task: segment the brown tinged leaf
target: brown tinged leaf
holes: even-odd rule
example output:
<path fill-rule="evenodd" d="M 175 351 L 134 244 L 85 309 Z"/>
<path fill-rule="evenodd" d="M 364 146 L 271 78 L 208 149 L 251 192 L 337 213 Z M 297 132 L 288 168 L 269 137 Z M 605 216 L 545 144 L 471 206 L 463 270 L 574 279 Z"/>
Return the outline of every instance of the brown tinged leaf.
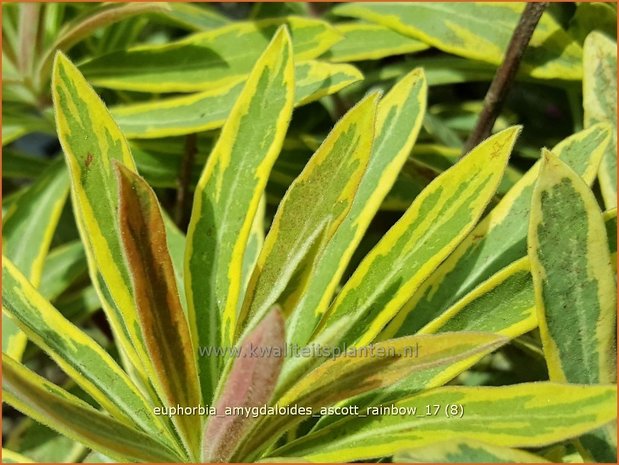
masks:
<path fill-rule="evenodd" d="M 144 342 L 156 371 L 156 378 L 152 381 L 163 402 L 169 406 L 197 407 L 201 402 L 195 355 L 186 318 L 180 302 L 171 259 L 168 250 L 164 223 L 155 193 L 141 177 L 114 160 L 114 164 L 119 186 L 119 224 L 124 252 L 134 289 L 135 301 Z M 201 420 L 198 415 L 176 415 L 172 419 L 190 454 L 197 455 L 200 442 Z"/>
<path fill-rule="evenodd" d="M 279 307 L 275 306 L 246 338 L 241 345 L 238 357 L 232 365 L 226 384 L 216 405 L 218 416 L 210 417 L 205 430 L 203 446 L 203 462 L 224 462 L 229 461 L 241 437 L 257 419 L 250 416 L 238 415 L 224 415 L 226 408 L 245 408 L 260 407 L 267 404 L 271 398 L 276 385 L 283 361 L 285 339 L 284 322 Z"/>

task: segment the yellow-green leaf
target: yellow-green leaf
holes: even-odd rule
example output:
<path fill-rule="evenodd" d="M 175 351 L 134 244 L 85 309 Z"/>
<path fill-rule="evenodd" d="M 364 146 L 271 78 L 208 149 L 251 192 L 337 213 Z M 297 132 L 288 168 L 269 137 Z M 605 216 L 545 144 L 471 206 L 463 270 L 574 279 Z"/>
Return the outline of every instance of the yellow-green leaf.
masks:
<path fill-rule="evenodd" d="M 616 379 L 616 361 L 613 350 L 615 346 L 616 290 L 604 222 L 595 197 L 579 176 L 550 152 L 546 151 L 533 197 L 529 234 L 529 255 L 531 259 L 541 336 L 551 378 L 556 381 L 578 383 L 609 383 Z"/>
<path fill-rule="evenodd" d="M 294 72 L 291 42 L 284 26 L 278 32 L 262 56 L 257 62 L 232 110 L 210 155 L 195 192 L 192 214 L 188 230 L 185 257 L 185 286 L 193 337 L 197 345 L 208 347 L 231 345 L 236 323 L 238 301 L 242 291 L 241 280 L 244 253 L 254 218 L 272 166 L 280 152 L 293 109 Z M 221 363 L 216 357 L 199 357 L 199 364 L 204 402 L 211 402 Z"/>
<path fill-rule="evenodd" d="M 164 2 L 132 2 L 124 4 L 109 4 L 101 5 L 86 12 L 86 14 L 79 15 L 71 21 L 65 24 L 57 34 L 54 41 L 42 55 L 37 72 L 37 78 L 40 82 L 49 78 L 49 73 L 53 63 L 55 51 L 66 51 L 99 29 L 137 15 L 144 15 L 150 13 L 169 11 L 169 6 Z"/>
<path fill-rule="evenodd" d="M 137 139 L 166 137 L 200 132 L 221 127 L 229 115 L 244 86 L 244 81 L 186 96 L 159 99 L 154 102 L 123 105 L 111 109 L 113 115 L 127 137 Z M 347 86 L 362 79 L 361 73 L 352 66 L 344 64 L 332 64 L 316 61 L 296 62 L 295 73 L 295 106 L 305 105 L 326 95 L 335 93 Z"/>
<path fill-rule="evenodd" d="M 149 433 L 170 441 L 170 434 L 163 429 L 162 423 L 152 413 L 150 404 L 142 395 L 134 384 L 110 356 L 93 340 L 64 317 L 38 292 L 32 286 L 8 258 L 3 256 L 2 271 L 3 293 L 3 310 L 9 313 L 19 326 L 32 341 L 50 355 L 69 376 L 119 421 L 133 425 Z"/>
<path fill-rule="evenodd" d="M 449 441 L 432 443 L 422 447 L 400 451 L 394 455 L 393 461 L 397 463 L 523 463 L 544 463 L 549 461 L 540 456 L 524 451 L 468 439 L 455 439 Z"/>
<path fill-rule="evenodd" d="M 375 60 L 390 56 L 418 52 L 430 48 L 424 42 L 402 35 L 384 26 L 359 22 L 336 24 L 335 29 L 343 36 L 342 40 L 333 45 L 321 58 L 333 62 L 347 62 L 369 60 Z"/>
<path fill-rule="evenodd" d="M 3 400 L 30 417 L 55 430 L 90 447 L 114 458 L 119 461 L 174 462 L 187 460 L 157 440 L 158 436 L 148 435 L 122 423 L 96 410 L 83 401 L 31 371 L 3 353 L 2 362 L 2 378 Z"/>
<path fill-rule="evenodd" d="M 399 81 L 380 101 L 377 107 L 375 136 L 371 154 L 367 167 L 354 196 L 350 210 L 331 239 L 326 243 L 324 253 L 315 261 L 302 298 L 292 309 L 287 309 L 290 314 L 287 337 L 289 342 L 303 345 L 307 343 L 326 309 L 353 253 L 385 197 L 396 181 L 398 175 L 411 150 L 421 126 L 426 106 L 427 89 L 423 70 L 414 70 Z"/>
<path fill-rule="evenodd" d="M 520 127 L 512 127 L 492 136 L 475 148 L 457 164 L 433 180 L 416 199 L 400 220 L 393 226 L 362 262 L 339 294 L 322 326 L 327 325 L 341 316 L 349 314 L 355 317 L 350 328 L 342 334 L 342 343 L 365 345 L 374 339 L 441 262 L 450 254 L 475 225 L 498 187 L 514 143 L 520 131 Z"/>
<path fill-rule="evenodd" d="M 39 286 L 46 256 L 69 191 L 69 181 L 66 168 L 61 161 L 57 161 L 43 171 L 37 180 L 22 193 L 16 201 L 11 204 L 3 218 L 2 242 L 4 255 L 13 261 L 16 266 L 35 287 Z M 6 317 L 3 312 L 2 323 L 2 340 L 3 351 L 20 361 L 26 345 L 27 339 L 11 319 Z"/>
<path fill-rule="evenodd" d="M 519 180 L 483 220 L 475 227 L 455 250 L 430 276 L 389 325 L 384 334 L 386 338 L 396 335 L 413 334 L 430 321 L 437 317 L 478 285 L 505 267 L 526 255 L 527 220 L 530 209 L 530 201 L 536 179 L 539 172 L 539 162 Z M 610 138 L 608 125 L 600 124 L 570 136 L 553 148 L 553 152 L 571 166 L 590 183 L 595 179 L 599 163 Z"/>
<path fill-rule="evenodd" d="M 339 5 L 332 11 L 338 15 L 354 17 L 384 25 L 402 34 L 419 40 L 448 53 L 492 64 L 497 66 L 502 63 L 505 51 L 524 7 L 523 3 L 471 2 L 457 3 L 433 2 L 386 2 L 384 3 L 354 3 Z M 550 14 L 546 13 L 540 19 L 520 67 L 522 73 L 539 79 L 553 79 L 578 80 L 582 78 L 581 62 L 583 53 L 579 44 L 570 37 Z"/>
<path fill-rule="evenodd" d="M 41 294 L 47 299 L 51 301 L 55 299 L 80 277 L 87 273 L 87 268 L 85 252 L 82 244 L 78 239 L 61 245 L 51 250 L 45 261 L 40 285 L 38 289 Z"/>
<path fill-rule="evenodd" d="M 503 337 L 487 333 L 447 333 L 442 335 L 422 336 L 413 336 L 381 342 L 371 346 L 360 347 L 343 352 L 337 357 L 324 363 L 304 376 L 282 395 L 274 398 L 272 403 L 281 406 L 296 406 L 310 408 L 318 415 L 327 415 L 321 410 L 350 397 L 389 386 L 415 372 L 421 373 L 447 365 L 484 351 L 496 349 L 506 341 Z M 243 453 L 253 453 L 256 445 L 266 445 L 272 442 L 284 431 L 302 420 L 303 415 L 288 417 L 284 416 L 264 417 L 245 440 L 243 445 L 233 459 L 238 460 L 244 457 Z"/>
<path fill-rule="evenodd" d="M 435 441 L 437 437 L 447 440 L 464 437 L 506 447 L 537 447 L 574 437 L 606 423 L 616 418 L 617 391 L 615 385 L 584 386 L 544 382 L 546 383 L 529 383 L 498 387 L 448 387 L 433 389 L 400 400 L 389 405 L 398 408 L 417 408 L 418 417 L 414 414 L 394 415 L 371 415 L 371 410 L 366 418 L 348 417 L 316 432 L 305 436 L 271 452 L 275 456 L 300 456 L 315 462 L 348 462 L 392 455 L 401 449 L 425 446 Z M 439 414 L 426 416 L 426 405 L 440 405 Z M 455 415 L 446 416 L 451 406 L 457 406 Z"/>
<path fill-rule="evenodd" d="M 438 317 L 419 330 L 420 335 L 448 331 L 486 331 L 513 337 L 521 335 L 537 327 L 537 321 L 535 310 L 533 286 L 528 258 L 524 257 L 500 271 L 481 284 Z"/>
<path fill-rule="evenodd" d="M 285 25 L 289 28 L 294 46 L 294 56 L 296 60 L 313 59 L 327 50 L 341 37 L 327 22 L 298 17 L 287 17 L 248 22 L 237 22 L 164 45 L 146 45 L 125 51 L 119 51 L 91 60 L 80 67 L 94 85 L 110 88 L 151 92 L 189 92 L 211 89 L 244 81 L 279 26 Z"/>
<path fill-rule="evenodd" d="M 239 319 L 238 333 L 260 320 L 275 302 L 280 303 L 285 315 L 289 312 L 303 294 L 315 264 L 324 253 L 325 245 L 335 235 L 351 208 L 358 188 L 372 153 L 376 112 L 379 94 L 371 93 L 346 114 L 336 125 L 289 188 L 281 202 L 274 218 L 249 284 Z"/>
<path fill-rule="evenodd" d="M 152 375 L 137 318 L 127 266 L 122 255 L 117 216 L 118 200 L 118 186 L 112 167 L 112 159 L 120 160 L 131 169 L 136 169 L 128 145 L 103 103 L 74 65 L 60 52 L 56 57 L 53 75 L 52 90 L 58 135 L 63 149 L 71 177 L 72 198 L 76 222 L 87 253 L 91 278 L 98 292 L 114 334 L 123 350 L 137 369 Z"/>
<path fill-rule="evenodd" d="M 533 195 L 529 231 L 529 252 L 541 338 L 551 381 L 594 384 L 616 382 L 616 287 L 604 222 L 595 197 L 583 180 L 563 162 L 550 152 L 545 151 L 539 178 Z M 588 435 L 582 438 L 582 443 L 591 453 L 596 461 L 616 461 L 616 429 L 594 431 L 595 437 Z"/>
<path fill-rule="evenodd" d="M 611 124 L 611 141 L 607 147 L 599 169 L 599 180 L 604 202 L 607 208 L 617 207 L 617 43 L 600 32 L 595 31 L 587 36 L 584 46 L 583 106 L 584 110 L 584 126 L 590 126 L 599 122 L 605 122 Z"/>
<path fill-rule="evenodd" d="M 4 448 L 2 448 L 2 463 L 34 463 L 33 460 L 17 452 Z"/>

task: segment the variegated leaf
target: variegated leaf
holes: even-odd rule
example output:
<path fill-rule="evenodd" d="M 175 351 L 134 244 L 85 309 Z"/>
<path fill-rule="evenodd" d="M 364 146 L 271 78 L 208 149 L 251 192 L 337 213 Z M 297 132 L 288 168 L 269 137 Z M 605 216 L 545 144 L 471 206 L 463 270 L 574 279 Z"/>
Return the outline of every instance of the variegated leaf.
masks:
<path fill-rule="evenodd" d="M 69 181 L 66 169 L 62 162 L 57 161 L 43 171 L 38 179 L 22 193 L 16 201 L 12 203 L 3 217 L 2 238 L 3 252 L 35 287 L 39 287 L 46 257 L 64 205 L 66 201 L 69 189 Z M 3 350 L 15 359 L 20 360 L 26 345 L 27 339 L 12 320 L 3 313 L 2 318 L 2 342 Z"/>
<path fill-rule="evenodd" d="M 120 421 L 132 424 L 150 434 L 154 434 L 171 443 L 171 434 L 164 427 L 160 420 L 152 415 L 151 405 L 143 396 L 134 384 L 110 356 L 92 339 L 66 319 L 38 292 L 30 284 L 9 259 L 3 256 L 2 272 L 3 290 L 3 310 L 9 313 L 32 341 L 48 353 L 69 376 L 109 412 Z"/>
<path fill-rule="evenodd" d="M 530 211 L 530 201 L 535 181 L 539 172 L 539 162 L 525 174 L 478 225 L 468 235 L 449 257 L 438 267 L 393 320 L 385 331 L 383 337 L 388 338 L 397 335 L 413 334 L 426 324 L 438 316 L 482 282 L 514 261 L 526 256 L 527 219 Z M 600 124 L 570 136 L 553 148 L 553 152 L 571 166 L 590 183 L 595 179 L 599 163 L 610 137 L 608 126 Z"/>
<path fill-rule="evenodd" d="M 154 138 L 188 134 L 219 128 L 223 125 L 244 86 L 244 81 L 186 96 L 159 99 L 155 102 L 133 104 L 114 107 L 111 112 L 127 137 L 135 139 Z M 316 61 L 306 61 L 295 64 L 295 105 L 300 106 L 316 100 L 326 95 L 334 94 L 343 88 L 362 79 L 361 73 L 352 66 L 344 64 L 332 64 Z"/>
<path fill-rule="evenodd" d="M 387 3 L 353 3 L 340 5 L 334 8 L 334 14 L 354 17 L 384 25 L 402 34 L 422 41 L 448 53 L 492 64 L 497 66 L 501 64 L 510 39 L 524 6 L 522 3 L 511 3 L 483 2 L 473 3 L 417 2 Z M 545 14 L 538 23 L 520 68 L 521 72 L 536 78 L 545 79 L 561 79 L 578 80 L 582 78 L 582 69 L 580 65 L 583 53 L 579 45 L 570 37 L 550 14 Z"/>
<path fill-rule="evenodd" d="M 185 255 L 185 286 L 193 338 L 199 346 L 212 347 L 232 344 L 236 323 L 238 301 L 242 291 L 241 280 L 244 253 L 254 218 L 272 166 L 281 149 L 293 108 L 294 72 L 290 39 L 286 29 L 281 28 L 265 52 L 257 62 L 231 112 L 204 169 L 195 193 L 191 220 L 189 225 Z M 200 357 L 199 366 L 204 402 L 211 402 L 221 363 L 216 357 Z"/>
<path fill-rule="evenodd" d="M 400 171 L 409 154 L 419 132 L 425 111 L 427 91 L 423 70 L 414 70 L 399 81 L 379 102 L 376 117 L 376 131 L 369 161 L 355 194 L 350 210 L 331 239 L 326 243 L 324 252 L 315 262 L 304 292 L 299 302 L 291 309 L 287 309 L 290 314 L 287 339 L 291 343 L 303 345 L 307 343 L 326 309 L 352 255 L 385 197 L 395 182 Z"/>
<path fill-rule="evenodd" d="M 41 377 L 3 353 L 2 362 L 2 378 L 3 400 L 30 417 L 55 430 L 90 447 L 114 458 L 120 462 L 128 461 L 161 462 L 175 462 L 187 460 L 183 456 L 176 453 L 153 437 L 137 430 L 94 409 L 90 405 Z"/>
<path fill-rule="evenodd" d="M 447 333 L 442 335 L 424 336 L 414 336 L 381 342 L 374 345 L 344 351 L 338 356 L 326 362 L 304 376 L 286 392 L 272 401 L 279 406 L 295 405 L 308 408 L 320 415 L 322 408 L 330 406 L 341 400 L 390 385 L 414 372 L 421 373 L 441 367 L 483 351 L 496 349 L 506 341 L 503 337 L 487 333 Z M 251 458 L 255 458 L 258 446 L 265 446 L 273 442 L 287 429 L 301 421 L 304 417 L 300 415 L 289 417 L 283 416 L 265 417 L 257 424 L 252 433 L 245 438 L 237 454 L 233 459 L 237 460 L 249 453 Z"/>
<path fill-rule="evenodd" d="M 368 60 L 375 60 L 390 56 L 419 52 L 430 48 L 424 42 L 402 35 L 384 26 L 360 22 L 335 24 L 335 29 L 344 37 L 320 57 L 332 62 L 348 62 Z"/>
<path fill-rule="evenodd" d="M 340 39 L 340 35 L 327 22 L 299 17 L 287 17 L 248 22 L 237 22 L 160 46 L 145 45 L 125 51 L 119 51 L 92 60 L 81 66 L 82 71 L 94 85 L 110 88 L 151 92 L 189 92 L 211 89 L 244 81 L 278 27 L 284 25 L 288 26 L 294 45 L 294 57 L 298 60 L 314 59 Z"/>
<path fill-rule="evenodd" d="M 364 345 L 372 341 L 434 270 L 456 247 L 475 225 L 498 186 L 520 128 L 512 127 L 489 138 L 474 149 L 457 164 L 432 181 L 416 199 L 404 215 L 388 232 L 362 262 L 339 294 L 322 326 L 327 325 L 344 315 L 350 314 L 356 316 L 350 328 L 342 334 L 341 343 Z"/>
<path fill-rule="evenodd" d="M 334 237 L 353 204 L 356 193 L 372 152 L 378 95 L 374 92 L 362 100 L 339 121 L 312 157 L 301 174 L 293 182 L 279 205 L 249 284 L 239 319 L 238 333 L 263 318 L 268 309 L 277 301 L 287 315 L 304 293 L 314 268 L 326 250 L 325 246 Z"/>
<path fill-rule="evenodd" d="M 524 451 L 469 439 L 455 439 L 449 441 L 432 443 L 422 447 L 400 451 L 394 455 L 394 462 L 403 463 L 434 463 L 438 462 L 447 463 L 544 463 L 549 461 L 540 456 Z"/>
<path fill-rule="evenodd" d="M 561 384 L 545 382 L 496 387 L 447 387 L 428 390 L 385 406 L 405 409 L 403 415 L 373 415 L 371 409 L 365 418 L 347 417 L 327 427 L 291 442 L 271 452 L 273 456 L 303 457 L 313 462 L 338 462 L 357 461 L 391 455 L 402 449 L 425 446 L 435 441 L 438 436 L 445 440 L 464 437 L 506 447 L 538 447 L 581 434 L 616 418 L 617 386 L 600 385 L 592 386 Z M 426 406 L 430 406 L 431 414 L 435 405 L 439 406 L 439 413 L 426 415 Z M 451 406 L 456 406 L 456 415 L 445 415 Z"/>
<path fill-rule="evenodd" d="M 601 32 L 594 31 L 586 38 L 584 46 L 583 77 L 583 102 L 585 127 L 601 122 L 611 123 L 611 141 L 607 147 L 599 169 L 599 180 L 604 202 L 607 208 L 617 207 L 617 43 Z"/>
<path fill-rule="evenodd" d="M 562 382 L 594 384 L 616 382 L 616 287 L 604 222 L 595 197 L 583 180 L 564 163 L 550 152 L 546 151 L 533 197 L 529 233 L 529 249 L 541 338 L 551 380 Z M 583 437 L 582 442 L 596 461 L 616 461 L 616 428 L 608 428 Z"/>
<path fill-rule="evenodd" d="M 56 57 L 53 75 L 52 90 L 58 135 L 63 149 L 71 177 L 72 198 L 76 220 L 87 255 L 91 279 L 96 288 L 115 336 L 120 346 L 134 366 L 141 372 L 153 375 L 138 323 L 129 274 L 123 257 L 118 225 L 117 211 L 119 199 L 117 181 L 112 168 L 112 159 L 120 160 L 131 169 L 135 168 L 128 144 L 102 102 L 77 69 L 65 56 L 59 53 Z"/>

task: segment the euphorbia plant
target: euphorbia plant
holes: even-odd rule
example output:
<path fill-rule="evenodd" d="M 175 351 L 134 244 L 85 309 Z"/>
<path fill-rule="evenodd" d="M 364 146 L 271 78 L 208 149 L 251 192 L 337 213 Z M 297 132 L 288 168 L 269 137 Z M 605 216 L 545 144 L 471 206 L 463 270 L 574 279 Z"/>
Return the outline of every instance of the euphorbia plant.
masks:
<path fill-rule="evenodd" d="M 119 354 L 116 360 L 52 306 L 9 259 L 3 259 L 3 308 L 31 340 L 49 355 L 92 400 L 86 403 L 5 354 L 3 361 L 4 400 L 33 418 L 114 459 L 124 461 L 255 461 L 289 457 L 317 461 L 349 461 L 412 456 L 439 439 L 469 442 L 494 457 L 541 458 L 513 448 L 536 448 L 585 435 L 577 442 L 584 452 L 595 454 L 600 443 L 587 434 L 609 438 L 601 427 L 616 418 L 616 389 L 611 371 L 613 355 L 607 355 L 615 293 L 610 257 L 617 247 L 600 234 L 605 224 L 616 225 L 616 210 L 600 214 L 588 189 L 611 137 L 608 125 L 598 124 L 569 137 L 551 150 L 482 219 L 500 183 L 521 127 L 510 127 L 491 136 L 431 182 L 339 287 L 351 258 L 413 147 L 425 112 L 427 87 L 423 70 L 417 68 L 404 76 L 385 94 L 370 92 L 340 119 L 284 194 L 265 237 L 261 204 L 269 174 L 281 150 L 295 104 L 295 59 L 287 28 L 281 26 L 251 70 L 210 153 L 194 194 L 192 214 L 186 237 L 171 223 L 150 186 L 138 173 L 128 144 L 108 110 L 77 68 L 61 53 L 55 57 L 52 87 L 56 125 L 71 180 L 71 198 L 92 281 L 114 335 Z M 442 386 L 509 341 L 540 325 L 552 381 L 496 387 Z M 595 356 L 580 346 L 574 349 L 589 379 L 562 377 L 575 364 L 562 343 L 571 330 L 558 323 L 557 298 L 579 283 L 575 308 L 593 323 L 575 329 L 590 336 Z M 358 349 L 373 345 L 370 355 L 284 357 L 285 346 Z M 566 245 L 548 240 L 548 230 L 572 227 L 568 211 L 575 205 L 584 206 L 578 229 Z M 363 414 L 383 406 L 432 408 L 426 418 Z M 223 415 L 227 407 L 253 409 L 301 407 L 312 414 Z M 579 272 L 554 281 L 548 271 L 560 273 L 567 246 L 586 250 L 573 265 Z M 431 304 L 450 292 L 442 283 L 454 277 L 464 283 L 445 307 Z M 322 406 L 360 406 L 362 415 L 320 415 Z M 218 415 L 183 414 L 203 404 L 216 407 Z M 530 253 L 527 257 L 528 214 L 531 210 Z M 205 357 L 205 348 L 231 349 Z M 173 407 L 181 407 L 177 415 L 157 415 Z M 591 265 L 606 262 L 587 280 Z M 410 347 L 420 347 L 415 357 L 406 357 Z"/>

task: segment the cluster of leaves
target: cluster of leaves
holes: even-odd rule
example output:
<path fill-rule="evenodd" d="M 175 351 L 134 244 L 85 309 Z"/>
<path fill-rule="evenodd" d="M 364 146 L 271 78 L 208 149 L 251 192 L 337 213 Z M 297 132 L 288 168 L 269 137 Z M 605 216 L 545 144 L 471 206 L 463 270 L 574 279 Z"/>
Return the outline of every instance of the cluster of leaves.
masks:
<path fill-rule="evenodd" d="M 523 4 L 365 3 L 320 7 L 301 4 L 256 4 L 234 21 L 204 4 L 134 4 L 97 6 L 74 4 L 12 4 L 3 6 L 3 401 L 31 419 L 6 408 L 3 417 L 10 426 L 3 461 L 296 461 L 346 461 L 367 460 L 483 462 L 616 461 L 616 76 L 616 8 L 605 4 L 558 5 L 542 16 L 513 91 L 525 104 L 512 103 L 491 137 L 460 158 L 461 146 L 482 103 L 457 97 L 487 87 L 522 10 Z M 464 416 L 319 415 L 212 416 L 155 414 L 159 407 L 233 407 L 378 407 L 463 406 Z M 372 344 L 373 356 L 251 357 L 252 348 L 281 349 L 288 347 L 362 348 Z M 63 149 L 49 158 L 33 157 L 32 141 L 47 141 L 55 152 L 56 134 Z M 204 349 L 234 348 L 242 355 L 205 356 Z M 563 102 L 552 108 L 562 124 L 553 123 L 548 107 L 557 94 Z M 409 347 L 420 347 L 417 357 L 406 357 Z"/>

